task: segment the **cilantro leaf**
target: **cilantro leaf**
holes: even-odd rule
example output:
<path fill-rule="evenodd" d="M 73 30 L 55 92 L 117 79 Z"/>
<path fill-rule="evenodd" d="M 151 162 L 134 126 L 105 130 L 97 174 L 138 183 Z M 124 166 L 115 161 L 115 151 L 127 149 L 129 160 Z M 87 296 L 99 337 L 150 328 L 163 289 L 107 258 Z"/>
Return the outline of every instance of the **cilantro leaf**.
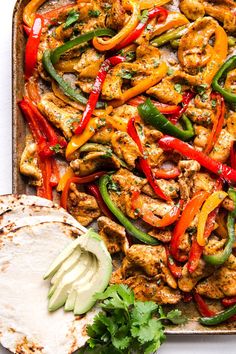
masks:
<path fill-rule="evenodd" d="M 153 302 L 148 302 L 150 301 L 145 302 L 137 301 L 134 308 L 132 312 L 132 321 L 133 325 L 137 325 L 137 324 L 141 325 L 147 322 L 151 317 L 153 313 L 153 312 L 157 310 L 159 306 Z"/>
<path fill-rule="evenodd" d="M 176 309 L 174 310 L 173 310 L 167 313 L 166 318 L 169 320 L 174 324 L 182 324 L 186 323 L 187 319 L 185 316 L 183 316 L 181 311 L 177 309 Z"/>
<path fill-rule="evenodd" d="M 89 10 L 89 16 L 97 18 L 97 16 L 98 18 L 101 12 L 98 10 Z"/>
<path fill-rule="evenodd" d="M 56 153 L 59 153 L 61 148 L 62 148 L 60 144 L 55 144 L 57 145 L 51 146 L 48 148 Z"/>
<path fill-rule="evenodd" d="M 73 9 L 68 13 L 68 16 L 64 25 L 63 28 L 66 29 L 68 28 L 73 24 L 79 19 L 79 13 L 77 12 Z"/>

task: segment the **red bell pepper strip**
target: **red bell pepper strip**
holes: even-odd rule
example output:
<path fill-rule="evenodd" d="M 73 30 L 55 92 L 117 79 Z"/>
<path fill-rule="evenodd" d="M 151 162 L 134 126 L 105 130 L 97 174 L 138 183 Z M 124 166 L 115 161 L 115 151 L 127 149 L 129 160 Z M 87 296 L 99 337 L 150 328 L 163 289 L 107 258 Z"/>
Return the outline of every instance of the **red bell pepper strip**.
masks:
<path fill-rule="evenodd" d="M 203 299 L 198 293 L 194 292 L 194 299 L 197 305 L 198 311 L 200 312 L 201 316 L 207 317 L 211 317 L 215 315 L 216 313 L 210 309 L 206 303 Z"/>
<path fill-rule="evenodd" d="M 186 205 L 179 220 L 175 226 L 170 244 L 170 252 L 173 257 L 177 260 L 181 262 L 183 262 L 187 260 L 187 256 L 183 255 L 180 255 L 179 247 L 180 245 L 181 239 L 185 232 L 188 227 L 198 212 L 201 206 L 205 200 L 209 195 L 209 193 L 204 191 L 199 191 L 201 192 L 196 193 L 192 198 Z"/>
<path fill-rule="evenodd" d="M 139 159 L 139 165 L 142 171 L 146 177 L 149 183 L 158 197 L 165 200 L 170 200 L 170 198 L 163 193 L 163 192 L 156 182 L 156 181 L 150 166 L 148 163 L 147 159 L 146 159 L 142 157 L 142 158 Z M 140 152 L 143 154 L 144 152 L 143 147 L 137 132 L 135 125 L 135 118 L 131 118 L 128 123 L 127 127 L 127 131 L 131 138 L 132 138 L 139 148 Z"/>
<path fill-rule="evenodd" d="M 158 16 L 158 21 L 156 22 L 160 23 L 165 21 L 168 15 L 168 11 L 165 9 L 161 7 L 154 7 L 153 9 L 149 11 L 147 16 L 145 20 L 144 21 L 140 21 L 135 30 L 131 33 L 122 41 L 115 47 L 115 50 L 120 50 L 125 47 L 132 43 L 138 38 L 139 38 L 142 33 L 150 20 Z"/>
<path fill-rule="evenodd" d="M 216 114 L 214 123 L 205 149 L 204 148 L 204 153 L 209 154 L 217 141 L 221 132 L 224 123 L 225 109 L 225 105 L 223 96 L 222 96 L 218 93 L 212 93 L 211 98 L 215 100 L 216 100 Z"/>
<path fill-rule="evenodd" d="M 28 38 L 31 32 L 31 27 L 27 26 L 28 25 L 23 25 L 23 27 L 24 31 L 27 36 Z"/>
<path fill-rule="evenodd" d="M 172 168 L 174 169 L 166 170 L 162 169 L 156 170 L 155 169 L 154 174 L 156 178 L 167 179 L 172 179 L 177 178 L 180 174 L 181 173 L 180 170 L 176 167 Z"/>
<path fill-rule="evenodd" d="M 228 307 L 232 306 L 232 305 L 236 304 L 236 295 L 235 297 L 227 298 L 222 299 L 222 302 L 223 306 Z"/>
<path fill-rule="evenodd" d="M 170 254 L 168 246 L 165 246 L 165 248 L 167 259 L 167 265 L 170 271 L 175 278 L 180 279 L 182 276 L 182 267 L 177 265 L 176 264 L 174 260 Z"/>
<path fill-rule="evenodd" d="M 115 218 L 114 216 L 108 208 L 104 201 L 102 197 L 98 186 L 94 184 L 92 184 L 87 186 L 88 192 L 92 194 L 96 199 L 97 203 L 103 214 L 112 220 L 115 220 Z"/>
<path fill-rule="evenodd" d="M 182 300 L 183 298 L 183 302 L 188 303 L 192 301 L 193 295 L 190 293 L 183 293 Z"/>
<path fill-rule="evenodd" d="M 236 155 L 235 146 L 235 142 L 233 141 L 231 146 L 230 155 L 230 164 L 233 169 L 236 169 Z"/>
<path fill-rule="evenodd" d="M 196 269 L 198 265 L 204 249 L 204 246 L 200 246 L 195 238 L 192 242 L 191 248 L 189 253 L 189 257 L 187 265 L 187 269 L 191 275 Z M 211 212 L 208 216 L 205 228 L 204 234 L 204 238 L 207 239 L 211 234 L 214 229 L 217 213 L 218 215 L 219 208 L 217 208 Z M 218 179 L 214 188 L 214 191 L 223 189 L 222 188 L 222 183 L 220 179 Z"/>
<path fill-rule="evenodd" d="M 176 105 L 169 105 L 165 104 L 152 100 L 151 101 L 154 105 L 162 114 L 167 114 L 165 115 L 172 114 L 178 114 L 180 110 L 180 107 Z M 136 107 L 146 101 L 146 97 L 144 96 L 136 96 L 128 101 L 127 104 Z"/>
<path fill-rule="evenodd" d="M 49 158 L 45 158 L 42 160 L 39 155 L 38 164 L 39 162 L 39 167 L 42 173 L 42 186 L 38 187 L 37 188 L 37 196 L 51 200 L 53 199 L 52 192 L 52 186 L 51 182 L 52 172 L 52 162 L 50 156 Z"/>
<path fill-rule="evenodd" d="M 51 174 L 50 183 L 52 187 L 56 187 L 59 183 L 60 179 L 59 167 L 58 169 L 57 161 L 53 158 L 51 158 L 51 169 L 52 173 Z"/>
<path fill-rule="evenodd" d="M 181 116 L 184 114 L 187 109 L 190 102 L 195 95 L 196 94 L 190 91 L 186 91 L 183 95 L 182 101 L 181 104 L 182 106 L 179 110 L 179 112 L 172 114 L 168 119 L 174 124 L 176 124 Z"/>
<path fill-rule="evenodd" d="M 44 24 L 43 19 L 41 15 L 36 15 L 33 26 L 30 33 L 26 46 L 25 53 L 25 77 L 27 81 L 32 75 L 37 62 L 37 55 L 40 42 L 41 35 Z"/>
<path fill-rule="evenodd" d="M 204 152 L 197 151 L 190 145 L 176 138 L 168 136 L 165 136 L 159 140 L 159 146 L 165 150 L 175 150 L 185 156 L 198 162 L 204 167 L 210 171 L 218 175 L 222 179 L 228 182 L 236 182 L 236 170 L 233 169 L 226 165 L 216 161 L 212 159 L 208 156 L 203 153 Z"/>
<path fill-rule="evenodd" d="M 73 177 L 68 179 L 62 193 L 61 198 L 61 203 L 60 201 L 61 207 L 62 207 L 67 210 L 67 205 L 68 195 L 70 188 L 71 183 L 79 184 L 83 184 L 93 182 L 101 177 L 102 175 L 107 174 L 107 172 L 101 171 L 99 171 L 87 176 L 81 177 Z"/>
<path fill-rule="evenodd" d="M 75 130 L 75 134 L 79 135 L 83 132 L 89 121 L 92 115 L 95 108 L 104 82 L 107 74 L 111 67 L 116 65 L 124 61 L 125 59 L 124 57 L 120 56 L 113 56 L 113 57 L 106 59 L 101 66 L 101 67 L 95 81 L 92 91 L 90 95 L 81 120 L 78 126 Z"/>
<path fill-rule="evenodd" d="M 24 116 L 27 121 L 34 138 L 37 144 L 38 148 L 38 153 L 41 158 L 45 158 L 54 155 L 56 151 L 53 151 L 53 147 L 58 144 L 62 147 L 65 147 L 67 144 L 64 138 L 59 136 L 43 115 L 39 111 L 35 105 L 27 98 L 29 97 L 24 97 L 19 103 L 20 108 L 24 114 Z"/>

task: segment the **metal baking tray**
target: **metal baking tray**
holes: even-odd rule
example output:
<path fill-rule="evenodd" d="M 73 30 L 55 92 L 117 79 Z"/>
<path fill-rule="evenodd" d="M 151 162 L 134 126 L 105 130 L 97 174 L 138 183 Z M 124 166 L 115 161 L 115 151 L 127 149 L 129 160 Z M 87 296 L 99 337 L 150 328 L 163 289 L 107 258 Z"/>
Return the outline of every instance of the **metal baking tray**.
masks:
<path fill-rule="evenodd" d="M 22 152 L 24 148 L 25 137 L 27 129 L 25 122 L 19 109 L 17 103 L 22 98 L 24 91 L 24 52 L 26 39 L 22 27 L 22 16 L 24 7 L 30 0 L 17 0 L 13 14 L 13 27 L 12 50 L 12 76 L 13 104 L 12 108 L 13 116 L 13 193 L 24 194 L 33 194 L 33 190 L 28 187 L 25 178 L 19 174 L 19 163 Z M 189 319 L 187 325 L 177 326 L 168 326 L 166 330 L 167 334 L 236 334 L 236 323 L 228 323 L 212 327 L 205 327 L 200 325 L 197 320 L 199 315 L 193 303 L 182 303 L 178 306 Z M 49 4 L 46 4 L 47 10 L 59 3 L 64 4 L 70 1 L 62 0 L 56 1 L 52 0 Z"/>

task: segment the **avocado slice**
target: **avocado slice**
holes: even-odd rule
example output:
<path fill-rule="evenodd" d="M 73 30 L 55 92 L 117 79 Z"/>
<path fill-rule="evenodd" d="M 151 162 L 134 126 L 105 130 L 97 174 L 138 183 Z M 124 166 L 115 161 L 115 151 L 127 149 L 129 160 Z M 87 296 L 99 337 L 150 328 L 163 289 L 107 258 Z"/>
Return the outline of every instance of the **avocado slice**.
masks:
<path fill-rule="evenodd" d="M 54 292 L 59 283 L 65 274 L 71 270 L 72 270 L 75 265 L 78 264 L 82 252 L 81 248 L 77 247 L 71 255 L 72 256 L 69 256 L 58 270 L 54 275 L 51 280 L 51 283 L 52 285 L 49 291 L 48 296 L 50 298 Z"/>
<path fill-rule="evenodd" d="M 80 237 L 79 237 L 76 239 L 67 246 L 58 256 L 52 263 L 47 271 L 44 276 L 44 280 L 45 280 L 53 276 L 65 261 L 73 252 L 79 245 L 80 242 L 79 241 Z"/>
<path fill-rule="evenodd" d="M 58 284 L 54 284 L 53 286 L 55 286 L 55 290 L 51 296 L 50 300 L 49 301 L 48 308 L 50 312 L 56 310 L 65 304 L 66 300 L 67 300 L 68 294 L 71 290 L 74 282 L 75 282 L 86 274 L 88 269 L 90 269 L 93 260 L 89 253 L 85 252 L 84 252 L 81 257 L 80 262 L 73 267 L 71 271 L 67 273 L 59 280 Z"/>
<path fill-rule="evenodd" d="M 92 264 L 90 268 L 84 276 L 73 285 L 71 292 L 70 292 L 65 304 L 64 310 L 67 311 L 73 311 L 77 295 L 77 291 L 76 288 L 81 288 L 85 286 L 85 285 L 89 283 L 96 273 L 98 269 L 98 263 L 96 258 L 93 254 L 92 256 L 93 260 Z"/>
<path fill-rule="evenodd" d="M 84 284 L 84 286 L 79 285 L 79 283 L 74 286 L 76 290 L 77 294 L 74 309 L 74 315 L 80 315 L 85 313 L 95 304 L 94 295 L 95 293 L 104 291 L 108 284 L 111 276 L 112 270 L 112 262 L 111 257 L 104 243 L 98 235 L 93 230 L 89 230 L 87 234 L 80 237 L 80 246 L 88 251 L 92 253 L 96 256 L 98 264 L 98 269 L 89 283 Z"/>

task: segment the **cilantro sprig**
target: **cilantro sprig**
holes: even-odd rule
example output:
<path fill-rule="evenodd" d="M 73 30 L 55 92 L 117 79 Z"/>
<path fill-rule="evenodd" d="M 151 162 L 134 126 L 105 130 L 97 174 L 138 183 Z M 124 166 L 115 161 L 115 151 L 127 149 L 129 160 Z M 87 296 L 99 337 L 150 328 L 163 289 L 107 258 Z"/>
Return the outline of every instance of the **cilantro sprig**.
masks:
<path fill-rule="evenodd" d="M 161 306 L 151 301 L 144 302 L 135 300 L 133 291 L 123 284 L 109 286 L 106 291 L 95 295 L 96 299 L 101 301 L 100 305 L 103 310 L 96 315 L 92 324 L 87 326 L 87 333 L 89 337 L 86 347 L 82 349 L 81 353 L 118 354 L 129 354 L 133 352 L 148 354 L 155 352 L 165 340 L 164 327 L 163 321 L 168 320 L 175 324 L 183 324 L 186 320 L 180 311 L 176 309 L 164 314 Z"/>

